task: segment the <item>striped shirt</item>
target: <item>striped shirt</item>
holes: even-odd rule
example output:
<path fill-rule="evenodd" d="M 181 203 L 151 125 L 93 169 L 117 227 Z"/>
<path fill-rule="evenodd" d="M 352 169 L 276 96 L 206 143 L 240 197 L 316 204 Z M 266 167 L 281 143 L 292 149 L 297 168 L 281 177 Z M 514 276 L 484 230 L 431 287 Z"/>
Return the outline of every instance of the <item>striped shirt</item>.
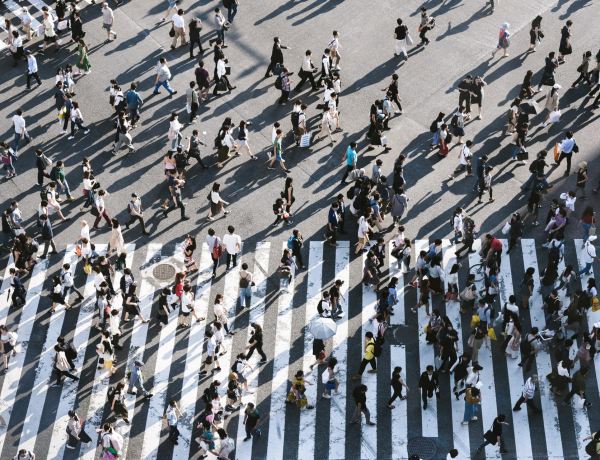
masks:
<path fill-rule="evenodd" d="M 535 389 L 536 388 L 535 383 L 533 383 L 531 378 L 529 378 L 526 382 L 523 388 L 522 396 L 529 398 L 527 399 L 532 399 L 534 395 Z"/>

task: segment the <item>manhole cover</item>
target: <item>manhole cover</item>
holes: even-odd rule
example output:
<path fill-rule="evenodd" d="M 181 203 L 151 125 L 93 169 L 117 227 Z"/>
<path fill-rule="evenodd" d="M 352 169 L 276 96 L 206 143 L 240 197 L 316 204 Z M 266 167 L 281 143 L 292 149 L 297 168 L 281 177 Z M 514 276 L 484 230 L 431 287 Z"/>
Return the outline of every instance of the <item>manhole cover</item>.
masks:
<path fill-rule="evenodd" d="M 413 438 L 408 441 L 407 451 L 409 456 L 416 454 L 422 460 L 428 460 L 434 457 L 436 453 L 437 449 L 436 444 L 430 439 L 422 437 L 416 437 L 418 438 Z"/>
<path fill-rule="evenodd" d="M 161 281 L 168 281 L 174 279 L 176 272 L 176 268 L 169 264 L 163 263 L 157 265 L 153 270 L 153 276 L 157 279 Z"/>

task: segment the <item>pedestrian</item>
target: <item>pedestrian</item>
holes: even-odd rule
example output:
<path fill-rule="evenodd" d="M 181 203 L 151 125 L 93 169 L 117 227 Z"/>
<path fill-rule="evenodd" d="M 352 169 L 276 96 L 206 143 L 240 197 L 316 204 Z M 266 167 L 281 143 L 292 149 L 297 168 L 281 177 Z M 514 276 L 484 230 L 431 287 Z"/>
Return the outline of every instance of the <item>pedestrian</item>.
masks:
<path fill-rule="evenodd" d="M 486 166 L 484 176 L 480 177 L 479 186 L 479 198 L 477 203 L 481 204 L 483 202 L 481 199 L 486 190 L 488 191 L 489 195 L 489 202 L 496 201 L 493 197 L 493 191 L 491 185 L 491 172 L 493 168 L 492 166 Z"/>
<path fill-rule="evenodd" d="M 289 79 L 289 71 L 287 67 L 283 67 L 281 72 L 279 76 L 281 80 L 281 91 L 282 93 L 278 103 L 278 105 L 285 105 L 289 98 L 290 88 L 294 81 Z"/>
<path fill-rule="evenodd" d="M 426 34 L 430 27 L 431 21 L 427 13 L 427 8 L 423 6 L 420 10 L 421 14 L 419 30 L 420 33 L 419 36 L 421 38 L 421 42 L 416 46 L 428 45 L 430 42 L 430 40 L 426 38 Z"/>
<path fill-rule="evenodd" d="M 532 377 L 528 378 L 523 387 L 522 394 L 513 408 L 513 411 L 517 411 L 521 410 L 521 405 L 524 401 L 531 409 L 535 414 L 543 412 L 535 405 L 533 399 L 536 389 L 536 385 L 538 382 L 538 376 L 534 374 Z"/>
<path fill-rule="evenodd" d="M 585 262 L 585 267 L 578 272 L 577 278 L 580 278 L 581 274 L 590 275 L 590 270 L 594 261 L 595 260 L 600 262 L 600 259 L 596 255 L 596 249 L 593 243 L 597 239 L 597 235 L 590 235 L 587 240 L 584 244 L 583 259 L 584 264 Z"/>
<path fill-rule="evenodd" d="M 185 214 L 186 203 L 182 201 L 181 187 L 184 185 L 185 181 L 177 179 L 173 181 L 172 197 L 174 204 L 174 206 L 162 211 L 165 218 L 169 216 L 167 215 L 175 209 L 179 207 L 181 215 L 181 220 L 188 220 L 191 218 Z"/>
<path fill-rule="evenodd" d="M 221 40 L 223 48 L 227 47 L 224 40 L 225 36 L 225 32 L 227 29 L 225 18 L 221 12 L 220 8 L 216 7 L 214 10 L 215 14 L 214 19 L 216 35 L 217 35 L 217 40 Z M 209 46 L 212 46 L 212 43 L 216 40 L 212 39 L 209 42 Z"/>
<path fill-rule="evenodd" d="M 464 126 L 465 124 L 465 118 L 464 114 L 465 110 L 465 107 L 459 106 L 456 113 L 451 121 L 451 125 L 453 128 L 453 135 L 457 137 L 457 144 L 462 144 L 462 137 L 465 136 Z"/>
<path fill-rule="evenodd" d="M 406 50 L 406 37 L 409 33 L 408 26 L 404 25 L 402 19 L 398 18 L 397 21 L 397 26 L 394 33 L 395 45 L 395 51 L 394 56 L 400 56 L 400 50 L 402 50 L 404 57 L 405 63 L 408 59 L 408 54 Z"/>
<path fill-rule="evenodd" d="M 179 38 L 181 39 L 181 46 L 185 46 L 187 44 L 185 31 L 184 14 L 184 9 L 178 9 L 176 14 L 174 14 L 171 21 L 172 25 L 172 30 L 174 33 L 171 46 L 171 49 L 175 49 Z"/>
<path fill-rule="evenodd" d="M 576 89 L 579 82 L 585 80 L 589 86 L 592 86 L 590 79 L 591 72 L 589 67 L 591 62 L 592 52 L 588 51 L 583 54 L 582 61 L 581 65 L 576 69 L 580 74 L 579 76 L 571 86 L 571 89 Z"/>
<path fill-rule="evenodd" d="M 18 151 L 19 143 L 20 140 L 26 139 L 28 144 L 32 142 L 34 138 L 29 135 L 26 129 L 26 123 L 23 117 L 24 112 L 22 108 L 18 108 L 16 112 L 12 119 L 12 121 L 15 131 L 13 148 L 15 157 Z"/>
<path fill-rule="evenodd" d="M 199 108 L 199 102 L 200 98 L 197 90 L 195 89 L 196 83 L 195 81 L 190 81 L 190 88 L 186 89 L 186 105 L 187 109 L 190 114 L 189 123 L 191 124 L 196 122 L 197 116 L 197 112 Z"/>
<path fill-rule="evenodd" d="M 227 76 L 229 67 L 225 65 L 227 59 L 225 55 L 221 54 L 220 58 L 217 63 L 215 84 L 213 92 L 214 97 L 218 95 L 218 91 L 223 91 L 228 90 L 230 92 L 238 87 L 231 85 Z"/>
<path fill-rule="evenodd" d="M 252 300 L 252 288 L 255 284 L 253 280 L 253 276 L 251 272 L 248 271 L 248 264 L 244 262 L 241 266 L 241 269 L 239 273 L 240 300 L 240 304 L 243 309 L 246 305 L 250 308 Z"/>
<path fill-rule="evenodd" d="M 235 229 L 232 225 L 228 225 L 228 234 L 223 237 L 223 249 L 227 249 L 227 257 L 226 268 L 227 272 L 230 268 L 230 264 L 233 262 L 233 267 L 237 266 L 237 256 L 241 251 L 241 239 L 239 235 L 234 234 Z"/>
<path fill-rule="evenodd" d="M 465 393 L 464 402 L 465 400 L 465 406 L 463 418 L 463 421 L 461 421 L 461 425 L 468 425 L 470 421 L 475 421 L 478 419 L 476 415 L 477 411 L 477 404 L 481 404 L 482 398 L 479 388 L 473 387 L 471 388 L 467 388 L 458 393 L 458 395 Z"/>
<path fill-rule="evenodd" d="M 131 116 L 131 129 L 137 128 L 137 124 L 140 118 L 140 113 L 139 108 L 143 105 L 144 101 L 136 90 L 137 90 L 137 83 L 132 81 L 130 88 L 125 95 L 125 99 L 127 103 L 127 107 Z"/>
<path fill-rule="evenodd" d="M 130 372 L 128 394 L 137 394 L 132 392 L 135 386 L 137 393 L 142 393 L 146 399 L 152 398 L 153 394 L 146 391 L 143 386 L 144 378 L 141 369 L 145 363 L 139 360 L 134 360 L 134 366 Z"/>
<path fill-rule="evenodd" d="M 71 306 L 67 303 L 63 294 L 63 289 L 60 277 L 55 275 L 52 279 L 54 285 L 52 292 L 52 302 L 53 300 L 52 307 L 49 313 L 54 313 L 55 311 L 56 304 L 61 304 L 65 306 L 66 310 L 70 310 Z"/>
<path fill-rule="evenodd" d="M 127 206 L 127 210 L 130 215 L 131 219 L 125 223 L 126 228 L 129 229 L 129 226 L 135 223 L 136 219 L 139 221 L 142 229 L 142 234 L 148 235 L 150 233 L 146 231 L 143 212 L 144 212 L 141 200 L 135 191 L 131 196 L 131 200 L 129 202 Z"/>
<path fill-rule="evenodd" d="M 85 34 L 83 30 L 83 26 L 80 13 L 76 8 L 72 2 L 70 8 L 72 9 L 70 22 L 71 24 L 71 43 L 75 42 L 79 42 L 80 39 L 84 38 Z"/>
<path fill-rule="evenodd" d="M 13 66 L 14 67 L 18 66 L 19 62 L 23 56 L 23 44 L 21 39 L 17 30 L 13 30 L 12 33 L 11 43 L 9 46 L 9 51 L 12 55 L 14 61 Z"/>
<path fill-rule="evenodd" d="M 112 222 L 110 216 L 109 216 L 105 207 L 104 197 L 109 193 L 102 189 L 100 189 L 94 203 L 94 208 L 92 208 L 92 215 L 96 216 L 93 226 L 94 229 L 99 229 L 98 225 L 103 217 L 107 223 L 107 228 L 112 228 Z M 96 210 L 97 214 L 93 212 Z"/>
<path fill-rule="evenodd" d="M 4 373 L 6 374 L 8 371 L 8 360 L 9 356 L 16 357 L 16 342 L 18 335 L 12 332 L 3 324 L 0 328 L 0 342 L 2 342 L 3 356 L 4 366 L 5 368 Z"/>
<path fill-rule="evenodd" d="M 261 431 L 258 427 L 260 420 L 260 415 L 254 404 L 250 402 L 248 403 L 244 413 L 243 425 L 245 426 L 246 436 L 243 441 L 248 441 L 252 437 L 259 441 L 261 435 Z"/>
<path fill-rule="evenodd" d="M 365 413 L 366 424 L 370 426 L 375 426 L 375 423 L 370 421 L 370 413 L 366 405 L 366 392 L 368 391 L 368 387 L 364 383 L 354 388 L 352 395 L 355 401 L 356 407 L 350 423 L 353 424 L 359 423 L 361 420 L 361 413 Z"/>
<path fill-rule="evenodd" d="M 410 309 L 413 313 L 417 313 L 418 308 L 425 304 L 426 311 L 426 315 L 430 317 L 429 308 L 429 298 L 430 294 L 429 279 L 427 276 L 422 276 L 421 282 L 419 288 L 419 300 L 416 306 Z"/>
<path fill-rule="evenodd" d="M 75 133 L 75 126 L 77 125 L 78 129 L 84 131 L 84 134 L 88 134 L 90 131 L 90 129 L 83 125 L 83 119 L 81 111 L 79 107 L 79 103 L 76 101 L 72 101 L 72 107 L 70 112 L 69 117 L 71 121 L 71 134 L 68 138 L 68 140 L 74 139 Z"/>
<path fill-rule="evenodd" d="M 198 44 L 199 49 L 199 53 L 203 54 L 204 50 L 202 46 L 200 34 L 202 29 L 202 23 L 200 19 L 196 18 L 192 18 L 189 24 L 189 33 L 190 55 L 190 59 L 194 58 L 193 50 L 194 48 L 194 44 Z"/>
<path fill-rule="evenodd" d="M 469 119 L 471 110 L 471 97 L 472 77 L 469 73 L 466 77 L 457 87 L 459 91 L 459 95 L 458 110 L 462 107 L 464 102 L 465 112 L 465 119 Z"/>
<path fill-rule="evenodd" d="M 471 104 L 478 104 L 478 119 L 482 119 L 482 105 L 483 101 L 484 93 L 483 87 L 488 85 L 480 76 L 476 76 L 472 84 L 470 89 L 471 95 Z"/>
<path fill-rule="evenodd" d="M 492 53 L 492 59 L 498 50 L 503 49 L 504 53 L 503 56 L 508 57 L 507 51 L 510 44 L 510 34 L 508 31 L 509 27 L 509 23 L 503 23 L 502 27 L 499 33 L 499 40 L 497 45 L 495 49 Z"/>
<path fill-rule="evenodd" d="M 81 301 L 85 298 L 78 289 L 73 286 L 73 276 L 71 271 L 71 267 L 69 263 L 65 263 L 62 267 L 60 274 L 60 280 L 63 288 L 63 292 L 62 294 L 65 299 L 67 299 L 70 292 L 73 291 L 78 295 L 78 299 L 74 302 Z"/>
<path fill-rule="evenodd" d="M 409 394 L 402 396 L 402 387 L 406 388 L 406 392 L 409 393 L 409 388 L 405 383 L 401 375 L 402 368 L 397 365 L 394 369 L 390 383 L 394 391 L 394 392 L 391 398 L 387 403 L 387 407 L 394 410 L 395 406 L 391 404 L 396 400 L 396 398 L 400 397 L 400 400 L 406 400 Z"/>
<path fill-rule="evenodd" d="M 530 32 L 530 43 L 528 51 L 532 51 L 537 52 L 536 47 L 540 44 L 543 33 L 541 33 L 541 26 L 542 16 L 538 15 L 532 22 Z"/>
<path fill-rule="evenodd" d="M 37 62 L 36 58 L 32 55 L 30 50 L 26 50 L 25 53 L 28 62 L 27 81 L 27 85 L 26 87 L 28 90 L 31 89 L 30 82 L 31 84 L 31 78 L 34 77 L 40 87 L 43 83 L 38 75 L 38 69 Z"/>
<path fill-rule="evenodd" d="M 56 357 L 52 360 L 54 363 L 54 368 L 56 376 L 56 383 L 51 385 L 53 388 L 62 386 L 63 375 L 68 377 L 75 381 L 79 381 L 79 378 L 69 372 L 70 366 L 65 356 L 65 353 L 61 349 L 61 348 L 58 344 L 54 346 L 54 350 L 56 353 Z M 6 349 L 6 343 L 5 346 Z"/>
<path fill-rule="evenodd" d="M 371 365 L 371 369 L 366 372 L 371 373 L 377 373 L 377 366 L 375 354 L 376 350 L 376 346 L 373 334 L 371 331 L 367 331 L 364 338 L 363 345 L 364 357 L 360 364 L 359 369 L 357 374 L 352 377 L 352 380 L 360 380 L 365 369 L 368 363 Z M 354 421 L 360 413 L 358 410 L 353 418 Z M 382 345 L 378 345 L 379 347 Z"/>
<path fill-rule="evenodd" d="M 291 50 L 291 47 L 283 46 L 280 41 L 279 37 L 275 37 L 270 60 L 270 63 L 265 74 L 264 78 L 268 78 L 271 76 L 271 72 L 275 71 L 276 67 L 282 67 L 284 60 L 282 49 Z M 277 73 L 277 76 L 280 76 L 280 73 Z"/>
<path fill-rule="evenodd" d="M 186 274 L 190 272 L 190 267 L 195 267 L 193 271 L 198 271 L 198 267 L 193 257 L 193 253 L 197 247 L 195 236 L 187 234 L 184 243 L 180 246 L 183 250 L 184 256 L 184 265 L 186 268 Z"/>
<path fill-rule="evenodd" d="M 571 31 L 572 21 L 568 20 L 561 30 L 561 38 L 559 48 L 559 55 L 558 59 L 559 63 L 564 63 L 566 56 L 572 53 L 572 47 L 570 42 L 570 38 L 572 37 Z"/>
<path fill-rule="evenodd" d="M 236 16 L 239 3 L 239 0 L 225 0 L 223 3 L 224 7 L 228 8 L 228 17 L 227 21 L 229 24 L 233 23 L 235 16 Z"/>
<path fill-rule="evenodd" d="M 505 422 L 506 416 L 503 414 L 499 414 L 494 420 L 491 429 L 487 431 L 484 435 L 484 441 L 481 445 L 477 447 L 477 452 L 482 452 L 485 447 L 490 444 L 495 445 L 497 444 L 501 454 L 508 454 L 508 451 L 505 446 L 504 439 L 502 435 L 502 425 L 509 426 L 508 422 Z"/>
<path fill-rule="evenodd" d="M 312 62 L 312 53 L 309 49 L 305 53 L 299 74 L 300 80 L 296 87 L 295 87 L 293 91 L 300 92 L 305 82 L 309 80 L 311 84 L 312 90 L 315 91 L 318 89 L 314 79 L 313 73 L 318 71 Z"/>
<path fill-rule="evenodd" d="M 88 58 L 88 47 L 82 37 L 77 40 L 78 44 L 78 56 L 76 64 L 78 71 L 72 75 L 81 75 L 82 71 L 87 76 L 90 72 L 91 64 Z"/>
<path fill-rule="evenodd" d="M 210 368 L 211 364 L 215 363 L 216 365 L 212 372 L 217 372 L 221 371 L 220 365 L 218 360 L 218 356 L 216 350 L 217 347 L 213 331 L 209 330 L 205 330 L 205 337 L 207 340 L 207 357 L 205 363 L 204 369 L 199 372 L 199 376 L 206 376 Z"/>
<path fill-rule="evenodd" d="M 44 249 L 43 254 L 38 258 L 45 259 L 48 253 L 48 249 L 51 245 L 52 250 L 49 254 L 58 254 L 53 238 L 52 226 L 46 214 L 40 215 L 40 220 L 42 224 L 41 234 L 44 241 Z"/>
<path fill-rule="evenodd" d="M 31 30 L 33 18 L 29 12 L 27 7 L 21 7 L 22 13 L 20 17 L 21 21 L 21 26 L 24 34 L 26 34 L 26 38 L 25 41 L 30 41 L 33 35 Z"/>
<path fill-rule="evenodd" d="M 87 447 L 91 446 L 92 440 L 86 432 L 84 431 L 81 417 L 73 410 L 69 410 L 68 414 L 69 418 L 67 425 L 67 431 L 69 436 L 66 447 L 69 449 L 75 449 L 79 441 L 83 442 Z"/>
<path fill-rule="evenodd" d="M 559 111 L 559 92 L 558 90 L 562 88 L 560 84 L 555 84 L 551 90 L 548 94 L 546 98 L 545 107 L 548 111 L 544 120 L 539 126 L 540 128 L 546 127 L 551 114 Z"/>
<path fill-rule="evenodd" d="M 275 154 L 272 158 L 269 164 L 268 169 L 273 170 L 276 168 L 272 165 L 277 161 L 278 161 L 282 169 L 287 173 L 291 173 L 291 170 L 285 167 L 282 156 L 282 141 L 283 133 L 281 129 L 276 129 L 276 135 L 274 143 L 273 142 Z"/>
<path fill-rule="evenodd" d="M 178 438 L 180 433 L 177 427 L 178 423 L 178 417 L 183 417 L 183 415 L 179 409 L 175 400 L 169 400 L 169 406 L 166 411 L 165 417 L 167 422 L 167 427 L 169 431 L 168 437 L 172 442 L 173 444 L 178 445 Z"/>
<path fill-rule="evenodd" d="M 263 346 L 263 333 L 262 328 L 259 324 L 255 323 L 251 323 L 250 326 L 254 329 L 251 333 L 251 337 L 248 342 L 249 344 L 244 348 L 248 351 L 246 355 L 246 360 L 249 360 L 255 350 L 258 352 L 262 359 L 259 362 L 259 364 L 263 364 L 267 362 L 267 358 L 262 348 Z"/>
<path fill-rule="evenodd" d="M 224 205 L 229 205 L 229 202 L 224 201 L 220 196 L 220 182 L 215 182 L 209 195 L 210 199 L 210 208 L 207 220 L 212 221 L 215 219 L 211 216 L 217 216 L 221 210 L 225 216 L 231 212 L 224 209 Z"/>
<path fill-rule="evenodd" d="M 564 175 L 567 176 L 570 174 L 572 152 L 578 153 L 579 149 L 574 139 L 572 131 L 566 131 L 566 137 L 558 146 L 558 150 L 560 151 L 560 155 L 557 161 L 555 161 L 555 165 L 559 165 L 565 158 L 567 163 L 567 167 L 566 171 Z"/>
<path fill-rule="evenodd" d="M 157 74 L 153 94 L 162 94 L 158 89 L 162 86 L 168 91 L 171 96 L 178 93 L 169 86 L 169 80 L 171 76 L 170 70 L 167 64 L 167 61 L 165 57 L 161 57 L 157 66 Z"/>
<path fill-rule="evenodd" d="M 111 40 L 111 34 L 114 35 L 114 39 L 117 40 L 117 33 L 112 30 L 114 21 L 114 17 L 113 10 L 108 7 L 108 2 L 103 2 L 102 6 L 102 10 L 103 22 L 102 28 L 107 31 L 107 38 L 104 43 L 109 43 Z"/>
<path fill-rule="evenodd" d="M 460 173 L 466 169 L 467 173 L 466 177 L 473 177 L 472 171 L 471 160 L 472 156 L 471 149 L 474 143 L 470 140 L 467 140 L 465 146 L 464 144 L 459 155 L 460 162 L 459 166 L 456 168 L 452 174 L 448 176 L 448 180 L 453 180 L 456 174 Z"/>
<path fill-rule="evenodd" d="M 428 365 L 425 372 L 422 373 L 419 380 L 419 391 L 420 391 L 423 403 L 423 409 L 426 410 L 428 405 L 427 398 L 432 398 L 435 392 L 437 398 L 441 397 L 440 396 L 439 387 L 439 383 L 437 373 L 432 365 Z"/>
<path fill-rule="evenodd" d="M 13 460 L 35 460 L 36 457 L 35 454 L 25 449 L 20 449 L 17 455 L 13 457 Z"/>
<path fill-rule="evenodd" d="M 54 30 L 54 24 L 53 17 L 49 11 L 43 11 L 43 18 L 42 24 L 44 29 L 44 33 L 43 44 L 42 50 L 38 51 L 42 54 L 45 54 L 46 49 L 48 42 L 54 43 L 56 47 L 54 53 L 57 53 L 60 49 L 58 36 L 56 34 Z"/>
<path fill-rule="evenodd" d="M 592 206 L 588 206 L 583 212 L 578 225 L 578 229 L 582 224 L 584 229 L 584 234 L 582 248 L 584 248 L 585 244 L 589 237 L 589 232 L 591 227 L 596 223 L 595 214 Z"/>

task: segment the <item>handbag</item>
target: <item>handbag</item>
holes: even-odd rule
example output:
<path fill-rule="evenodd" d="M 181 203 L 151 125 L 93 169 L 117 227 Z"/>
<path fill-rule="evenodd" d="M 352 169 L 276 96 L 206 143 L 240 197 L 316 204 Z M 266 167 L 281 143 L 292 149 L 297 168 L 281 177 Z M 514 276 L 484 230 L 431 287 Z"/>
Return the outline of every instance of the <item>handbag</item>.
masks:
<path fill-rule="evenodd" d="M 592 301 L 592 312 L 596 312 L 596 311 L 600 310 L 600 302 L 598 298 L 596 297 L 594 297 Z"/>
<path fill-rule="evenodd" d="M 213 258 L 218 259 L 222 256 L 222 248 L 219 244 L 218 246 L 218 241 L 215 237 L 215 240 L 212 252 L 213 252 Z"/>
<path fill-rule="evenodd" d="M 560 156 L 561 151 L 560 153 L 559 143 L 557 142 L 555 143 L 554 152 L 554 158 L 555 162 L 557 162 Z"/>
<path fill-rule="evenodd" d="M 310 143 L 310 138 L 309 134 L 303 134 L 301 138 L 300 145 L 300 147 L 308 147 Z"/>
<path fill-rule="evenodd" d="M 168 139 L 170 140 L 174 140 L 177 138 L 177 134 L 175 131 L 171 126 L 168 131 Z"/>
<path fill-rule="evenodd" d="M 76 253 L 78 257 L 82 255 L 82 251 L 80 245 L 77 244 L 75 249 L 76 251 Z"/>
<path fill-rule="evenodd" d="M 171 37 L 175 37 L 175 30 L 173 25 L 171 29 L 169 32 L 169 36 Z"/>
<path fill-rule="evenodd" d="M 473 314 L 471 323 L 470 325 L 471 329 L 475 329 L 480 322 L 480 319 L 478 315 L 474 315 Z"/>
<path fill-rule="evenodd" d="M 561 111 L 559 110 L 558 110 L 550 113 L 547 123 L 557 123 L 560 119 L 561 115 Z"/>
<path fill-rule="evenodd" d="M 508 222 L 507 222 L 502 229 L 502 234 L 508 234 L 511 228 L 511 224 Z"/>
<path fill-rule="evenodd" d="M 218 79 L 220 80 L 217 83 L 217 91 L 227 91 L 228 89 L 226 84 L 222 79 Z"/>
<path fill-rule="evenodd" d="M 406 33 L 406 44 L 410 46 L 412 46 L 414 42 L 413 41 L 413 40 L 409 34 L 410 33 Z"/>
<path fill-rule="evenodd" d="M 96 217 L 99 217 L 100 215 L 100 213 L 98 209 L 95 206 L 91 208 L 91 214 Z"/>
<path fill-rule="evenodd" d="M 574 402 L 574 405 L 576 409 L 582 409 L 584 406 L 585 401 L 580 395 L 576 394 L 575 394 L 573 398 Z"/>
<path fill-rule="evenodd" d="M 92 265 L 88 263 L 84 265 L 84 271 L 87 275 L 91 275 L 92 269 Z"/>
<path fill-rule="evenodd" d="M 460 295 L 463 299 L 468 301 L 476 299 L 471 288 L 471 286 L 467 286 L 461 293 Z"/>
<path fill-rule="evenodd" d="M 434 362 L 436 371 L 442 367 L 443 361 L 440 356 L 436 356 Z"/>
<path fill-rule="evenodd" d="M 474 341 L 474 337 L 475 336 L 471 335 L 468 341 L 468 346 L 472 348 L 473 346 Z"/>
<path fill-rule="evenodd" d="M 589 236 L 593 236 L 596 235 L 596 226 L 592 225 L 589 230 Z"/>
<path fill-rule="evenodd" d="M 57 29 L 60 30 L 66 30 L 68 26 L 68 21 L 64 20 L 63 21 L 59 21 L 57 24 Z"/>
<path fill-rule="evenodd" d="M 250 288 L 251 286 L 251 291 L 252 293 L 256 293 L 257 291 L 257 287 L 255 282 L 252 282 Z"/>
<path fill-rule="evenodd" d="M 225 75 L 230 75 L 231 73 L 231 67 L 228 65 L 226 65 L 225 68 Z"/>
<path fill-rule="evenodd" d="M 497 340 L 497 338 L 495 332 L 493 328 L 489 328 L 488 330 L 488 334 L 487 334 L 490 338 L 492 340 Z"/>

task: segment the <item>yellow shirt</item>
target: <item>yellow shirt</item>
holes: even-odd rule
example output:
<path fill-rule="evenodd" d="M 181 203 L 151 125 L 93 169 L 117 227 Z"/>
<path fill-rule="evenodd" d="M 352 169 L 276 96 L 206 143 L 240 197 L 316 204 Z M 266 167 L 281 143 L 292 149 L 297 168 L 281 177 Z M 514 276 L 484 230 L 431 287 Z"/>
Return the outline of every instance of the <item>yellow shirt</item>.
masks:
<path fill-rule="evenodd" d="M 370 340 L 367 344 L 366 348 L 365 359 L 370 360 L 374 358 L 374 348 L 375 343 L 374 339 L 370 339 Z"/>

